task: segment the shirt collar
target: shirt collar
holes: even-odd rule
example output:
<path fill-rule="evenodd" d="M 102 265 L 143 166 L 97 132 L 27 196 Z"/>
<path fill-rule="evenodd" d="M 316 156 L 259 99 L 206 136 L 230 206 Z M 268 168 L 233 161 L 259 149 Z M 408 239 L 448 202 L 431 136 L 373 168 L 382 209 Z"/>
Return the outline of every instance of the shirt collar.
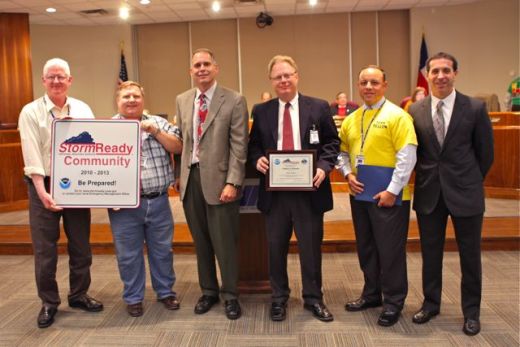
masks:
<path fill-rule="evenodd" d="M 216 89 L 217 83 L 215 80 L 215 83 L 207 90 L 204 93 L 205 96 L 209 102 L 211 101 L 215 91 Z M 198 100 L 199 97 L 202 93 L 199 88 L 196 88 L 196 91 L 195 100 Z"/>
<path fill-rule="evenodd" d="M 437 104 L 442 100 L 445 106 L 446 106 L 451 109 L 453 107 L 455 100 L 456 95 L 456 91 L 454 88 L 451 93 L 443 99 L 440 99 L 436 97 L 432 94 L 431 96 L 432 100 L 432 105 L 433 109 L 436 109 L 437 108 Z"/>
<path fill-rule="evenodd" d="M 386 99 L 384 96 L 378 101 L 378 102 L 370 106 L 369 106 L 365 104 L 363 106 L 363 110 L 372 109 L 377 109 L 381 108 L 384 103 L 385 103 Z"/>
<path fill-rule="evenodd" d="M 45 94 L 43 98 L 46 111 L 48 112 L 55 108 L 57 109 L 61 109 L 53 103 L 47 94 Z M 69 105 L 69 101 L 68 96 L 67 98 L 64 105 L 62 109 L 68 106 Z"/>
<path fill-rule="evenodd" d="M 298 105 L 299 95 L 300 94 L 296 93 L 295 97 L 291 100 L 289 102 L 293 108 L 297 105 Z M 285 107 L 285 104 L 288 102 L 285 102 L 280 99 L 278 99 L 279 101 L 279 105 L 282 105 L 280 106 Z"/>

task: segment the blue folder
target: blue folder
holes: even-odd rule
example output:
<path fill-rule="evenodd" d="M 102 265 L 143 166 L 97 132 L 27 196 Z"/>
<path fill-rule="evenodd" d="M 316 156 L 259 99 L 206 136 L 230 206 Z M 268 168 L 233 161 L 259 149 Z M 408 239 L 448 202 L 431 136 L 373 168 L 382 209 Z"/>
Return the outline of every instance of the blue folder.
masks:
<path fill-rule="evenodd" d="M 357 180 L 364 184 L 364 190 L 362 193 L 355 195 L 355 200 L 371 202 L 377 202 L 377 200 L 373 199 L 373 196 L 382 191 L 386 190 L 391 180 L 393 174 L 394 168 L 380 166 L 364 165 L 359 165 L 357 168 Z M 401 206 L 402 202 L 402 190 L 396 198 L 395 205 Z"/>

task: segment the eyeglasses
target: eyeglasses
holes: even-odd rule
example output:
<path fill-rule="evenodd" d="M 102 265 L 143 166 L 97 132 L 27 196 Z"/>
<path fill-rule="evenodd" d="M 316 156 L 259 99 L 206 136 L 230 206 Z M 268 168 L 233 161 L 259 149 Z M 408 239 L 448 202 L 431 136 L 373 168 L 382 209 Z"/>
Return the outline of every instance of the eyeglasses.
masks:
<path fill-rule="evenodd" d="M 49 76 L 45 76 L 44 79 L 51 82 L 57 79 L 59 83 L 60 82 L 64 82 L 70 76 L 62 75 L 47 75 Z"/>
<path fill-rule="evenodd" d="M 288 80 L 292 78 L 296 73 L 297 72 L 292 72 L 294 73 L 287 73 L 275 76 L 270 78 L 272 80 L 279 82 L 283 80 L 283 79 Z"/>

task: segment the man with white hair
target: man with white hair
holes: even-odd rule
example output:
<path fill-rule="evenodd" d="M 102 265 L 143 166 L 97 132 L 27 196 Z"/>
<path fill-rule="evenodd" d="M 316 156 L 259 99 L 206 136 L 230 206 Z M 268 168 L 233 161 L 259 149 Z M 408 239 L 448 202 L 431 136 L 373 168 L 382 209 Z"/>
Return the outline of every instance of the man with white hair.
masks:
<path fill-rule="evenodd" d="M 46 91 L 45 95 L 24 106 L 19 117 L 19 128 L 23 152 L 25 178 L 28 184 L 30 225 L 35 264 L 35 274 L 38 294 L 43 303 L 37 319 L 38 327 L 45 328 L 53 324 L 58 305 L 61 303 L 56 278 L 56 271 L 58 256 L 57 242 L 60 236 L 60 220 L 63 216 L 63 227 L 68 239 L 69 269 L 70 290 L 68 296 L 69 306 L 92 312 L 102 311 L 103 307 L 102 303 L 87 295 L 91 280 L 90 269 L 92 258 L 89 241 L 90 235 L 90 209 L 82 208 L 63 209 L 57 206 L 49 193 L 51 157 L 51 127 L 53 119 L 66 117 L 79 118 L 94 118 L 92 111 L 85 102 L 66 96 L 72 80 L 68 63 L 62 59 L 55 58 L 46 62 L 43 69 L 42 81 Z"/>

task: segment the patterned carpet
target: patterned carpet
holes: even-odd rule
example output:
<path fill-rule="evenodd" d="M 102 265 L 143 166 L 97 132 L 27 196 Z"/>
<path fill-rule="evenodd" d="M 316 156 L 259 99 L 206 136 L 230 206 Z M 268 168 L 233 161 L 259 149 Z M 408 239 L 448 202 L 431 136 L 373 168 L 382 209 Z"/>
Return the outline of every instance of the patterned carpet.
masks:
<path fill-rule="evenodd" d="M 105 310 L 99 313 L 88 313 L 69 308 L 66 303 L 68 285 L 67 256 L 60 256 L 58 275 L 63 303 L 60 307 L 55 322 L 49 329 L 36 328 L 36 317 L 40 307 L 35 288 L 32 256 L 0 256 L 0 311 L 3 315 L 0 325 L 0 346 L 285 346 L 516 346 L 520 345 L 519 328 L 519 252 L 492 251 L 483 253 L 483 269 L 484 287 L 481 314 L 482 332 L 474 337 L 467 337 L 461 332 L 462 322 L 460 306 L 460 273 L 457 253 L 445 253 L 443 303 L 440 315 L 424 326 L 413 324 L 410 319 L 421 302 L 420 253 L 408 254 L 409 293 L 400 322 L 389 329 L 375 324 L 381 309 L 373 309 L 357 313 L 346 312 L 343 307 L 346 301 L 359 295 L 363 282 L 356 255 L 352 253 L 324 254 L 323 268 L 325 301 L 336 318 L 332 323 L 319 322 L 303 309 L 300 296 L 301 284 L 297 255 L 289 255 L 289 269 L 292 292 L 286 321 L 274 323 L 269 318 L 269 295 L 241 295 L 243 317 L 235 322 L 225 319 L 223 305 L 218 305 L 205 315 L 193 315 L 193 307 L 200 293 L 197 282 L 195 257 L 191 255 L 177 255 L 174 262 L 177 277 L 176 290 L 181 301 L 181 310 L 167 311 L 156 301 L 148 278 L 144 316 L 137 318 L 128 316 L 121 298 L 122 285 L 118 273 L 115 257 L 110 255 L 95 255 L 92 270 L 92 284 L 90 294 L 104 302 Z"/>

